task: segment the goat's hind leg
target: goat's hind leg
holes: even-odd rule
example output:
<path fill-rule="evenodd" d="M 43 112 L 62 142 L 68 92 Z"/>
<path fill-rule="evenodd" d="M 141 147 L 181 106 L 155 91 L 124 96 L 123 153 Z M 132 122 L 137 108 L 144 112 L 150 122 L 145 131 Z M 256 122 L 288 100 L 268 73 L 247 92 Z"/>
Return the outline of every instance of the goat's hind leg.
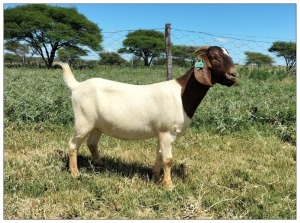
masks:
<path fill-rule="evenodd" d="M 92 157 L 92 162 L 94 166 L 99 166 L 100 164 L 100 158 L 99 153 L 97 147 L 98 142 L 100 137 L 102 133 L 95 129 L 90 134 L 87 139 L 87 145 L 91 153 Z"/>

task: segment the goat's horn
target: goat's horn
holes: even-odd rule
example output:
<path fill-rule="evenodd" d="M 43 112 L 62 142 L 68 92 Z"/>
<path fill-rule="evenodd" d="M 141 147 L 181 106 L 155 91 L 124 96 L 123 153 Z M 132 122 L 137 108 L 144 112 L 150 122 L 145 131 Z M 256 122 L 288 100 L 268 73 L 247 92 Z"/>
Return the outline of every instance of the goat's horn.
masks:
<path fill-rule="evenodd" d="M 202 51 L 206 51 L 209 47 L 210 46 L 202 46 L 198 48 L 194 53 L 194 54 L 198 53 Z"/>

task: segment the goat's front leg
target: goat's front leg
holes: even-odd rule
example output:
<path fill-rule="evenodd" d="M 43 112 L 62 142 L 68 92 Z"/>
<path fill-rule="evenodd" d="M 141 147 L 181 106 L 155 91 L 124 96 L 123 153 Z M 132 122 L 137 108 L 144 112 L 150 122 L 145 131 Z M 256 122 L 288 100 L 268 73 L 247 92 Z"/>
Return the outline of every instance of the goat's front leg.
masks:
<path fill-rule="evenodd" d="M 80 146 L 84 140 L 84 139 L 86 135 L 87 134 L 81 135 L 74 133 L 72 138 L 69 142 L 69 149 L 68 147 L 69 153 L 69 170 L 71 174 L 73 177 L 77 177 L 79 174 L 79 172 L 77 164 L 77 152 Z"/>
<path fill-rule="evenodd" d="M 161 151 L 159 143 L 158 142 L 157 151 L 157 155 L 155 163 L 153 170 L 154 178 L 155 182 L 159 182 L 160 180 L 160 173 L 162 166 L 162 158 Z"/>
<path fill-rule="evenodd" d="M 174 187 L 173 186 L 171 179 L 171 175 L 172 157 L 172 144 L 174 140 L 174 136 L 167 132 L 163 133 L 160 133 L 158 139 L 158 147 L 157 158 L 154 170 L 155 178 L 159 177 L 160 167 L 162 163 L 163 171 L 163 178 L 162 182 L 163 186 L 170 189 Z"/>

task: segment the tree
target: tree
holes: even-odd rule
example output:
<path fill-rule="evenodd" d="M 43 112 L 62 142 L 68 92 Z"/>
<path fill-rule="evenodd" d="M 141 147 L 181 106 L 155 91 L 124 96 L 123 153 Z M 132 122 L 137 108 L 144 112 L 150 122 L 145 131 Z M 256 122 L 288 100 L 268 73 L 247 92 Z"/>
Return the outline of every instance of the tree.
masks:
<path fill-rule="evenodd" d="M 10 62 L 8 63 L 13 64 L 13 62 L 18 62 L 19 64 L 20 57 L 14 54 L 9 53 L 5 53 L 4 56 L 4 62 L 8 62 L 6 63 Z"/>
<path fill-rule="evenodd" d="M 132 67 L 134 67 L 143 66 L 144 64 L 140 57 L 133 55 L 133 57 L 131 59 L 131 63 Z M 152 64 L 154 61 L 153 59 Z"/>
<path fill-rule="evenodd" d="M 254 64 L 260 67 L 263 65 L 271 66 L 274 62 L 272 58 L 270 56 L 260 53 L 255 52 L 251 52 L 247 51 L 249 52 L 245 52 L 246 58 L 246 65 Z"/>
<path fill-rule="evenodd" d="M 80 58 L 80 56 L 86 56 L 87 54 L 87 52 L 86 51 L 81 49 L 82 48 L 74 47 L 70 47 L 66 48 L 60 48 L 58 51 L 58 57 L 60 61 L 64 61 L 69 63 L 71 65 L 75 60 Z"/>
<path fill-rule="evenodd" d="M 294 67 L 296 66 L 296 43 L 294 42 L 287 42 L 277 41 L 272 44 L 273 45 L 269 48 L 269 52 L 274 52 L 277 57 L 284 57 L 286 64 L 286 70 L 288 71 Z"/>
<path fill-rule="evenodd" d="M 121 57 L 118 53 L 112 52 L 101 52 L 99 55 L 101 59 L 100 60 L 100 64 L 103 65 L 117 65 L 126 64 L 127 62 L 126 60 Z"/>
<path fill-rule="evenodd" d="M 173 63 L 182 66 L 188 66 L 187 62 L 189 62 L 189 65 L 192 65 L 193 61 L 194 63 L 195 55 L 192 53 L 194 53 L 197 48 L 198 47 L 192 46 L 191 46 L 176 45 L 172 46 L 172 48 Z"/>
<path fill-rule="evenodd" d="M 136 56 L 142 58 L 143 58 L 145 67 L 146 66 L 150 66 L 153 60 L 154 59 L 160 56 L 165 51 L 164 38 L 164 34 L 160 32 L 153 30 L 138 30 L 128 33 L 126 37 L 126 38 L 123 42 L 123 48 L 119 49 L 118 53 L 132 53 Z"/>
<path fill-rule="evenodd" d="M 102 36 L 100 30 L 97 25 L 91 22 L 83 15 L 79 13 L 76 8 L 66 8 L 55 6 L 51 6 L 43 4 L 27 4 L 25 5 L 17 6 L 13 8 L 4 9 L 4 39 L 19 42 L 23 41 L 31 45 L 42 58 L 49 69 L 53 62 L 57 50 L 63 47 L 67 48 L 70 47 L 76 47 L 86 51 L 88 50 L 84 46 L 96 51 L 101 49 Z"/>
<path fill-rule="evenodd" d="M 21 44 L 20 42 L 12 41 L 7 41 L 6 43 L 5 41 L 4 47 L 5 49 L 14 53 L 17 57 L 22 58 L 22 64 L 24 67 L 25 63 L 25 59 L 26 55 L 30 53 L 30 45 L 26 44 Z"/>

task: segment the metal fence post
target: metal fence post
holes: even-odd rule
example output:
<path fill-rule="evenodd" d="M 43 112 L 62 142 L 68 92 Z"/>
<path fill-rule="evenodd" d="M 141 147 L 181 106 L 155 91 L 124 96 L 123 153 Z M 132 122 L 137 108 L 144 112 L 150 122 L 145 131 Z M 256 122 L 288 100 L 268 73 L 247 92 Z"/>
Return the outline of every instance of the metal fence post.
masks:
<path fill-rule="evenodd" d="M 165 24 L 165 41 L 166 49 L 167 65 L 167 80 L 171 80 L 173 78 L 172 75 L 172 60 L 171 43 L 171 34 L 170 32 L 171 24 Z"/>

